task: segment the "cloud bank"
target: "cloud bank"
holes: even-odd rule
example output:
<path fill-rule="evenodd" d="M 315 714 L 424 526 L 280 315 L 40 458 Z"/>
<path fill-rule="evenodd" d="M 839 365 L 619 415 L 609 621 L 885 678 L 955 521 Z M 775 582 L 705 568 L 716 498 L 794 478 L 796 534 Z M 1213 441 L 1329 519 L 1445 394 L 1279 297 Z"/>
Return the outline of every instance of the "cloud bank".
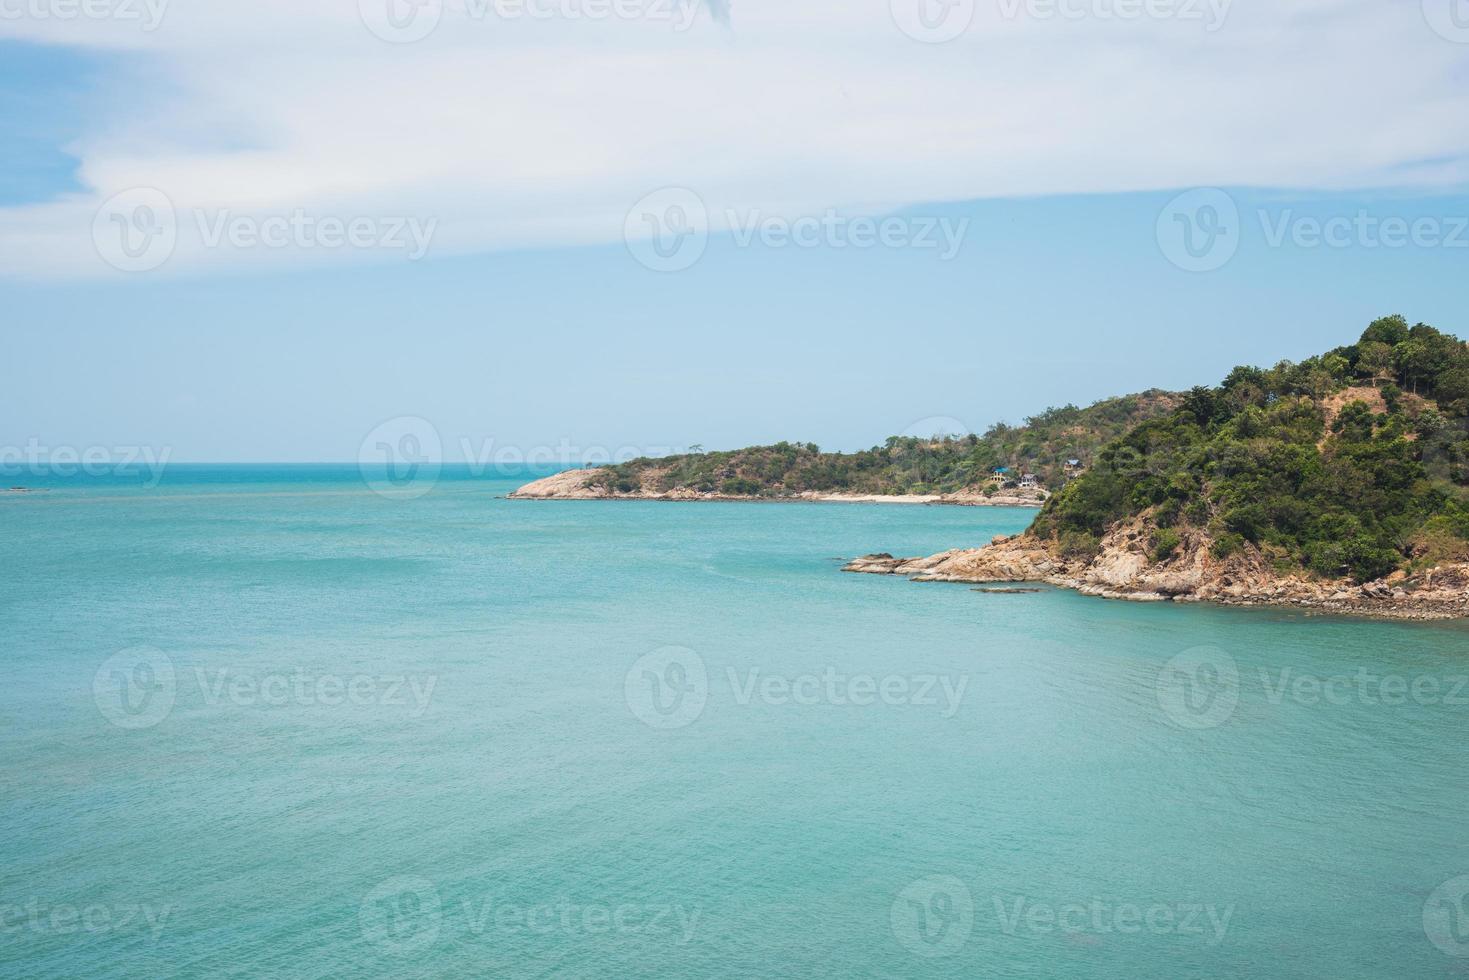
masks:
<path fill-rule="evenodd" d="M 161 275 L 307 262 L 407 260 L 408 252 L 382 244 L 394 221 L 434 229 L 428 255 L 621 241 L 632 206 L 660 187 L 691 188 L 716 216 L 737 209 L 792 217 L 834 208 L 865 212 L 976 198 L 1224 186 L 1428 191 L 1464 185 L 1469 176 L 1469 31 L 1449 15 L 1453 1 L 1305 0 L 875 0 L 840 2 L 633 0 L 365 0 L 319 5 L 270 0 L 3 0 L 0 37 L 127 53 L 91 129 L 71 146 L 85 192 L 0 211 L 0 262 L 11 276 L 118 276 L 128 263 L 98 238 L 148 243 L 165 207 L 176 224 Z"/>

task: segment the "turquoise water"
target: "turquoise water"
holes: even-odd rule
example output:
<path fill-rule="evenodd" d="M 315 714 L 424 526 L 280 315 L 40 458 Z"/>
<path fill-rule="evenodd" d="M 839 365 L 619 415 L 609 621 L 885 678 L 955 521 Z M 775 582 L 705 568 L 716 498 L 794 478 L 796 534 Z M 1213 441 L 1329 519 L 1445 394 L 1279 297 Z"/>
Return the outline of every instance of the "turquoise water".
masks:
<path fill-rule="evenodd" d="M 348 467 L 174 468 L 156 489 L 107 480 L 53 480 L 50 493 L 0 496 L 6 681 L 0 688 L 0 975 L 33 977 L 338 976 L 1287 977 L 1444 977 L 1469 975 L 1468 880 L 1468 709 L 1469 633 L 1456 625 L 1372 623 L 1264 611 L 1115 603 L 1057 591 L 1007 595 L 838 573 L 837 559 L 876 550 L 923 554 L 1023 528 L 1028 511 L 845 505 L 518 502 L 501 499 L 522 480 L 448 472 L 426 496 L 377 495 Z"/>

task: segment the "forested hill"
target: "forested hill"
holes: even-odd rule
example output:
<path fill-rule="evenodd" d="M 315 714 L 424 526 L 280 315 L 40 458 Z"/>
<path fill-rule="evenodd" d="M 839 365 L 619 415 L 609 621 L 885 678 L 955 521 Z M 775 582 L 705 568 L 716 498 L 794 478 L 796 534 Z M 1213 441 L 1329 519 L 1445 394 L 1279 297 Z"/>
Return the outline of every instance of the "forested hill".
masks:
<path fill-rule="evenodd" d="M 1068 480 L 1067 460 L 1075 459 L 1088 466 L 1101 447 L 1146 421 L 1166 415 L 1183 402 L 1179 394 L 1152 390 L 1140 394 L 1108 399 L 1086 408 L 1071 406 L 1050 409 L 1018 426 L 996 425 L 981 436 L 919 438 L 891 437 L 878 447 L 853 453 L 828 453 L 811 444 L 784 442 L 769 446 L 632 461 L 598 471 L 589 484 L 615 494 L 687 492 L 728 496 L 782 497 L 806 492 L 896 495 L 983 492 L 995 489 L 990 479 L 997 468 L 1008 467 L 1010 478 L 1019 479 L 1023 473 L 1035 474 L 1043 486 L 1054 489 Z"/>
<path fill-rule="evenodd" d="M 1394 315 L 1373 322 L 1355 343 L 1297 363 L 1284 362 L 1270 369 L 1238 367 L 1216 388 L 1195 388 L 1167 415 L 1146 421 L 1100 452 L 1089 470 L 1050 499 L 1030 531 L 1070 558 L 1097 553 L 1102 537 L 1122 522 L 1135 520 L 1150 535 L 1152 560 L 1165 563 L 1182 541 L 1207 540 L 1218 561 L 1247 549 L 1282 572 L 1296 569 L 1326 577 L 1370 581 L 1400 570 L 1410 574 L 1442 564 L 1469 560 L 1469 347 L 1453 336 Z"/>

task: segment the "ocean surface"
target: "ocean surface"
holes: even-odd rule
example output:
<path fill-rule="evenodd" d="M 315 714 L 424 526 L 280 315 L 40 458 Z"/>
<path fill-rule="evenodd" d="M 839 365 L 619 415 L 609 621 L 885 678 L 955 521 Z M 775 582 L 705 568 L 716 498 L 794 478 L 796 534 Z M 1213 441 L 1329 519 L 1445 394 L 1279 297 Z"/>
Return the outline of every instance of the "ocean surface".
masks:
<path fill-rule="evenodd" d="M 1274 611 L 1110 602 L 1054 590 L 1005 594 L 839 573 L 840 560 L 864 553 L 925 554 L 1023 529 L 1031 511 L 881 505 L 506 501 L 526 475 L 445 470 L 432 486 L 368 483 L 354 466 L 171 467 L 157 487 L 113 476 L 9 479 L 49 491 L 0 495 L 0 623 L 5 669 L 0 691 L 0 977 L 578 977 L 1433 978 L 1469 976 L 1469 631 L 1460 625 L 1363 622 Z"/>

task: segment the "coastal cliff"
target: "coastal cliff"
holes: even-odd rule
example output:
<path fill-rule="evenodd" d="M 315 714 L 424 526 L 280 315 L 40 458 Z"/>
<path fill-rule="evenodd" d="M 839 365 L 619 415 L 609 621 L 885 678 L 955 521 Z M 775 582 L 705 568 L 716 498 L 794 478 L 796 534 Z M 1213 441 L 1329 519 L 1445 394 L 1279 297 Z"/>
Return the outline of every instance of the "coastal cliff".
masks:
<path fill-rule="evenodd" d="M 1040 581 L 1112 598 L 1303 606 L 1326 611 L 1418 618 L 1469 617 L 1469 345 L 1453 336 L 1394 315 L 1373 322 L 1356 343 L 1298 363 L 1283 362 L 1269 369 L 1238 367 L 1216 388 L 1193 388 L 1171 414 L 1142 423 L 1101 450 L 1094 465 L 1051 497 L 1026 533 L 982 548 L 911 560 L 872 555 L 847 565 L 849 571 L 908 575 L 920 581 Z"/>

